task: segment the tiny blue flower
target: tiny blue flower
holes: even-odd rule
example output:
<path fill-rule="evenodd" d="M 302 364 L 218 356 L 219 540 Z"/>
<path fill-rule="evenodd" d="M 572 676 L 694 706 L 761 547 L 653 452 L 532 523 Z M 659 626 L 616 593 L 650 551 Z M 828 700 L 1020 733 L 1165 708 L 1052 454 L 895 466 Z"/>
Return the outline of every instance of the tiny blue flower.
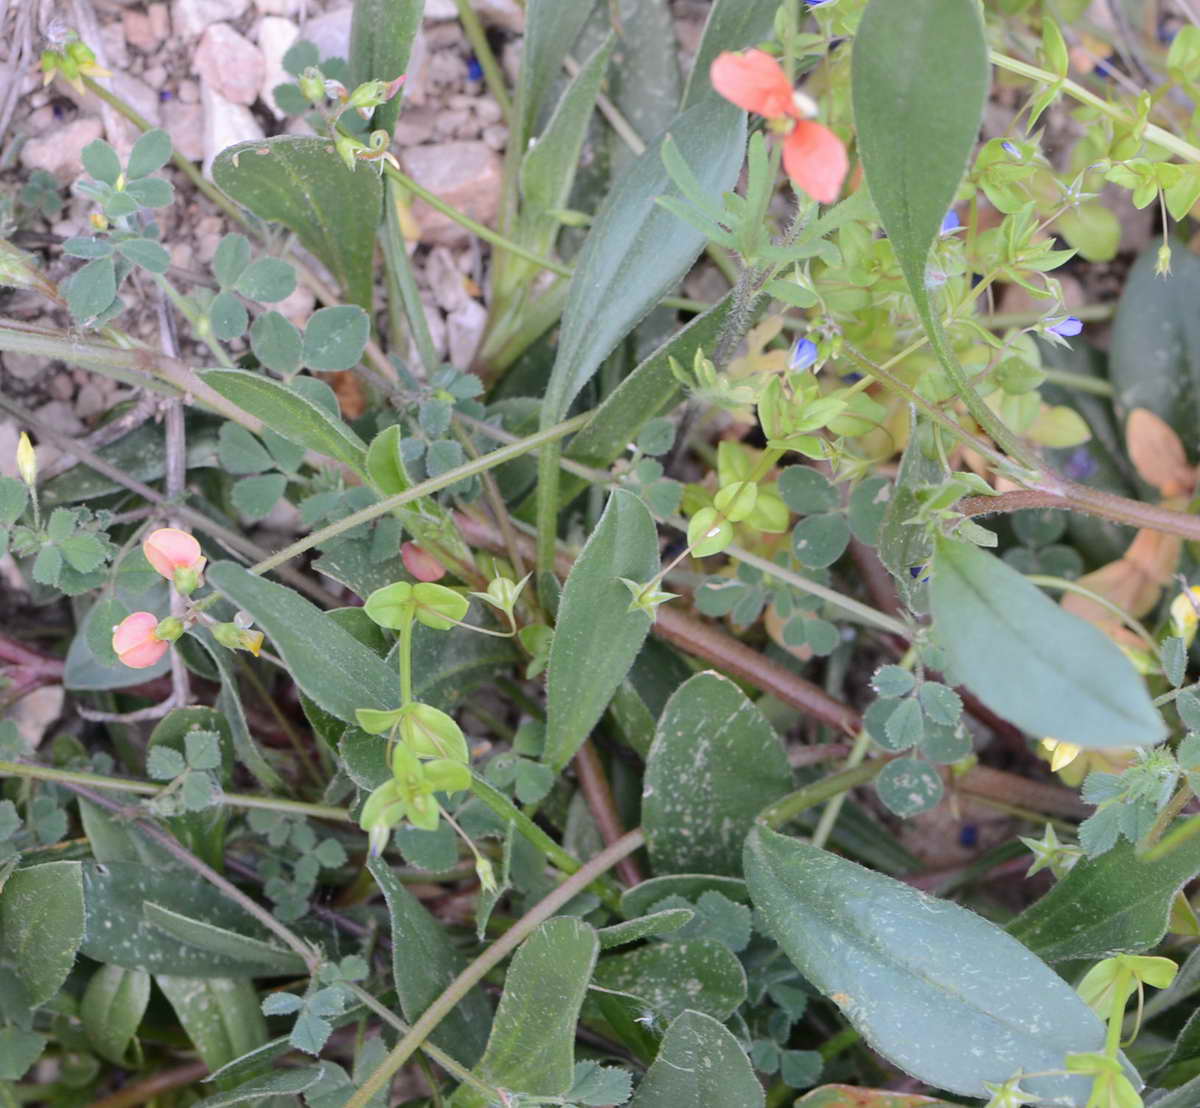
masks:
<path fill-rule="evenodd" d="M 952 209 L 947 212 L 942 222 L 940 232 L 943 235 L 950 234 L 957 230 L 961 227 L 961 222 L 956 212 Z"/>
<path fill-rule="evenodd" d="M 481 64 L 473 54 L 468 58 L 468 79 L 472 81 L 480 80 L 483 76 L 483 70 Z"/>
<path fill-rule="evenodd" d="M 929 577 L 924 564 L 909 567 L 909 571 L 910 577 L 920 583 L 924 583 L 928 581 Z"/>
<path fill-rule="evenodd" d="M 1011 156 L 1015 158 L 1021 158 L 1021 151 L 1011 142 L 1005 141 L 1007 142 L 1002 143 L 1002 149 Z"/>
<path fill-rule="evenodd" d="M 1064 338 L 1078 336 L 1083 328 L 1083 323 L 1076 317 L 1068 316 L 1048 325 L 1047 330 L 1052 333 Z"/>
<path fill-rule="evenodd" d="M 789 361 L 790 368 L 795 371 L 802 371 L 811 367 L 816 361 L 818 357 L 818 349 L 815 343 L 807 338 L 798 338 L 793 346 Z"/>
<path fill-rule="evenodd" d="M 1063 472 L 1071 479 L 1077 481 L 1085 481 L 1097 472 L 1098 465 L 1090 450 L 1085 446 L 1080 446 L 1069 455 L 1063 467 Z"/>

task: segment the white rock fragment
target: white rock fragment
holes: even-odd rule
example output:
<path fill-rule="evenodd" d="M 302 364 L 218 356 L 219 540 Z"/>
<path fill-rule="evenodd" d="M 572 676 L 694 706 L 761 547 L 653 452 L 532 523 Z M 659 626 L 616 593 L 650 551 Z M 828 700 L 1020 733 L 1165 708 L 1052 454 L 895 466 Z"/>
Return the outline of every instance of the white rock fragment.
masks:
<path fill-rule="evenodd" d="M 274 97 L 274 90 L 278 85 L 293 82 L 293 76 L 283 67 L 283 56 L 299 36 L 298 28 L 291 20 L 274 16 L 265 16 L 259 21 L 256 38 L 264 60 L 265 68 L 260 90 L 260 97 L 277 118 L 282 118 L 287 114 L 278 109 Z"/>
<path fill-rule="evenodd" d="M 262 51 L 227 23 L 215 23 L 205 30 L 196 49 L 193 61 L 194 67 L 199 76 L 224 98 L 234 104 L 249 105 L 257 99 L 265 78 L 266 64 Z"/>
<path fill-rule="evenodd" d="M 67 124 L 55 127 L 51 132 L 29 140 L 21 149 L 21 164 L 28 170 L 41 169 L 53 174 L 64 183 L 82 172 L 81 151 L 86 145 L 102 136 L 103 127 L 99 119 L 89 116 L 78 118 Z"/>
<path fill-rule="evenodd" d="M 471 141 L 421 146 L 404 151 L 401 158 L 405 171 L 421 185 L 444 201 L 480 222 L 491 223 L 497 217 L 502 179 L 502 161 L 485 142 Z M 448 217 L 418 200 L 413 204 L 413 213 L 421 229 L 420 240 L 426 243 L 446 245 L 462 244 L 469 240 L 469 233 Z"/>
<path fill-rule="evenodd" d="M 209 85 L 208 81 L 201 81 L 201 103 L 204 114 L 203 170 L 206 176 L 210 176 L 212 164 L 217 154 L 228 147 L 240 142 L 261 139 L 264 133 L 257 120 L 245 106 L 228 101 Z"/>
<path fill-rule="evenodd" d="M 224 21 L 235 21 L 243 15 L 249 6 L 249 0 L 175 0 L 173 12 L 176 33 L 185 37 L 192 37 L 200 35 L 212 24 Z"/>
<path fill-rule="evenodd" d="M 478 301 L 468 298 L 463 304 L 448 314 L 447 326 L 450 363 L 461 370 L 469 369 L 480 344 L 487 321 L 487 310 Z"/>

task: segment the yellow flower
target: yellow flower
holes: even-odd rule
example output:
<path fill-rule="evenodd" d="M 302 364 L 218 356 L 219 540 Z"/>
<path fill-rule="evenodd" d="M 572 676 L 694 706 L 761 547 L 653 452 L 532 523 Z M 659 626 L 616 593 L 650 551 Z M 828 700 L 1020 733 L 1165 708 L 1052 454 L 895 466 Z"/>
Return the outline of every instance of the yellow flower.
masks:
<path fill-rule="evenodd" d="M 1195 637 L 1200 616 L 1198 616 L 1198 605 L 1200 605 L 1200 586 L 1193 586 L 1177 596 L 1171 603 L 1169 615 L 1171 628 L 1174 635 L 1184 640 L 1185 644 L 1190 647 Z"/>
<path fill-rule="evenodd" d="M 1053 772 L 1058 772 L 1075 760 L 1082 752 L 1082 748 L 1074 744 L 1063 742 L 1050 738 L 1044 738 L 1041 742 L 1042 749 L 1050 756 L 1051 768 Z"/>

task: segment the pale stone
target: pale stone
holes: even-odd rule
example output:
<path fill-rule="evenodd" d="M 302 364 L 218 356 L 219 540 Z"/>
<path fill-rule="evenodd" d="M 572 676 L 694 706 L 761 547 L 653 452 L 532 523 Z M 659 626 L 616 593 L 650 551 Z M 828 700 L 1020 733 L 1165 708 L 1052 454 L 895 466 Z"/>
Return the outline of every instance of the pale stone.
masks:
<path fill-rule="evenodd" d="M 447 327 L 449 347 L 449 360 L 452 365 L 464 370 L 470 367 L 483 336 L 488 314 L 486 308 L 475 299 L 467 299 L 462 305 L 452 311 L 447 318 Z"/>
<path fill-rule="evenodd" d="M 151 52 L 157 47 L 159 40 L 149 14 L 133 8 L 125 8 L 122 13 L 122 22 L 125 36 L 127 43 L 144 52 Z"/>
<path fill-rule="evenodd" d="M 299 34 L 297 26 L 290 20 L 273 16 L 265 16 L 259 21 L 256 38 L 266 65 L 259 96 L 277 118 L 283 118 L 286 114 L 277 108 L 273 90 L 278 86 L 292 81 L 293 77 L 283 66 L 284 54 L 296 40 Z"/>
<path fill-rule="evenodd" d="M 156 90 L 140 79 L 126 72 L 114 72 L 109 82 L 111 90 L 136 109 L 140 115 L 156 126 L 162 121 L 162 107 Z M 140 129 L 124 118 L 118 116 L 110 127 L 108 137 L 120 157 L 125 160 L 141 133 Z"/>
<path fill-rule="evenodd" d="M 185 37 L 193 37 L 203 34 L 208 27 L 217 22 L 237 20 L 244 14 L 249 4 L 249 0 L 175 0 L 174 17 L 176 33 Z"/>
<path fill-rule="evenodd" d="M 102 26 L 100 30 L 100 42 L 102 46 L 104 57 L 104 63 L 110 70 L 118 70 L 128 68 L 130 60 L 126 42 L 126 37 L 120 23 L 114 22 Z"/>
<path fill-rule="evenodd" d="M 40 356 L 10 352 L 2 354 L 2 364 L 6 373 L 20 380 L 31 380 L 43 374 L 46 368 L 46 359 Z"/>
<path fill-rule="evenodd" d="M 433 138 L 437 120 L 437 113 L 433 108 L 423 107 L 410 107 L 406 105 L 398 116 L 394 132 L 394 141 L 397 147 L 401 149 L 416 146 L 429 141 Z"/>
<path fill-rule="evenodd" d="M 165 41 L 171 33 L 171 21 L 168 4 L 164 2 L 157 2 L 149 5 L 147 11 L 150 20 L 152 32 L 158 42 Z"/>
<path fill-rule="evenodd" d="M 81 151 L 86 145 L 102 136 L 103 127 L 99 119 L 88 116 L 78 118 L 36 138 L 31 139 L 21 149 L 21 163 L 27 170 L 40 169 L 52 173 L 63 183 L 82 173 Z"/>
<path fill-rule="evenodd" d="M 270 16 L 294 16 L 299 14 L 305 6 L 305 0 L 255 0 L 257 10 L 261 15 Z"/>
<path fill-rule="evenodd" d="M 517 33 L 523 32 L 525 23 L 524 11 L 514 0 L 472 0 L 472 6 L 478 14 L 482 22 L 500 29 Z"/>
<path fill-rule="evenodd" d="M 426 261 L 425 278 L 439 307 L 449 312 L 461 306 L 469 299 L 464 282 L 464 277 L 457 264 L 453 254 L 448 247 L 439 246 L 432 249 Z"/>
<path fill-rule="evenodd" d="M 497 217 L 502 179 L 502 161 L 484 142 L 451 142 L 442 144 L 418 147 L 405 151 L 401 157 L 406 171 L 421 185 L 444 201 L 480 222 L 490 223 Z M 421 242 L 452 245 L 469 241 L 469 233 L 448 217 L 418 200 L 414 203 L 413 213 L 421 229 Z"/>
<path fill-rule="evenodd" d="M 205 112 L 199 103 L 186 103 L 179 100 L 173 100 L 164 105 L 164 126 L 171 138 L 174 149 L 183 156 L 192 161 L 200 161 L 205 155 Z"/>
<path fill-rule="evenodd" d="M 194 68 L 200 77 L 225 99 L 235 104 L 250 105 L 257 99 L 266 73 L 266 64 L 261 50 L 226 23 L 215 23 L 206 29 L 201 38 L 193 59 Z"/>
<path fill-rule="evenodd" d="M 16 450 L 19 440 L 20 431 L 14 422 L 9 419 L 0 420 L 0 476 L 19 479 L 19 474 L 16 464 Z M 7 369 L 12 354 L 2 354 L 0 358 L 0 367 Z"/>
<path fill-rule="evenodd" d="M 228 147 L 240 142 L 257 140 L 263 138 L 263 131 L 257 120 L 245 106 L 228 101 L 209 85 L 207 81 L 201 81 L 201 103 L 204 114 L 203 168 L 206 176 L 211 176 L 211 168 L 217 154 Z"/>
<path fill-rule="evenodd" d="M 299 328 L 303 329 L 315 308 L 315 297 L 311 289 L 299 284 L 290 295 L 282 301 L 275 303 L 272 307 Z"/>
<path fill-rule="evenodd" d="M 423 13 L 425 22 L 437 22 L 457 19 L 457 8 L 455 0 L 426 0 Z"/>
<path fill-rule="evenodd" d="M 177 92 L 178 99 L 185 103 L 199 103 L 199 85 L 197 81 L 190 79 L 184 79 L 179 84 Z"/>
<path fill-rule="evenodd" d="M 406 78 L 403 90 L 404 106 L 422 106 L 426 104 L 429 96 L 430 80 L 429 68 L 430 54 L 426 37 L 423 29 L 418 29 L 413 39 L 406 72 Z"/>
<path fill-rule="evenodd" d="M 502 122 L 485 127 L 481 134 L 482 141 L 490 148 L 496 151 L 501 151 L 506 147 L 508 139 L 508 129 Z"/>
<path fill-rule="evenodd" d="M 110 404 L 106 395 L 97 385 L 90 383 L 82 386 L 79 391 L 75 401 L 76 412 L 83 420 L 89 420 L 104 413 Z"/>
<path fill-rule="evenodd" d="M 52 724 L 62 715 L 65 693 L 62 685 L 44 685 L 22 697 L 7 710 L 7 719 L 14 723 L 26 749 L 32 750 L 38 747 Z"/>
<path fill-rule="evenodd" d="M 335 57 L 348 59 L 350 50 L 350 34 L 352 7 L 343 6 L 307 22 L 304 27 L 302 37 L 317 46 L 320 58 Z"/>

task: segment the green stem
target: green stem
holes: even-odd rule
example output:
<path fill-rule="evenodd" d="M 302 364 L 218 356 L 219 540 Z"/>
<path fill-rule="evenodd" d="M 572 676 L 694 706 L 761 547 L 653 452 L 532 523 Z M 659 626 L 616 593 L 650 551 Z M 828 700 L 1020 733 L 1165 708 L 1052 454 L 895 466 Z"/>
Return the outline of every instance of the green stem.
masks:
<path fill-rule="evenodd" d="M 503 794 L 477 773 L 472 771 L 472 790 L 476 797 L 492 810 L 503 822 L 513 824 L 518 832 L 545 856 L 559 870 L 569 875 L 579 872 L 583 865 L 545 832 Z M 598 880 L 593 890 L 607 905 L 615 910 L 619 909 L 620 893 L 612 883 L 605 880 Z"/>
<path fill-rule="evenodd" d="M 248 227 L 249 223 L 242 211 L 212 183 L 207 180 L 199 169 L 188 159 L 178 152 L 172 150 L 172 161 L 204 195 L 238 224 Z M 85 75 L 82 79 L 86 88 L 111 107 L 143 132 L 154 129 L 154 125 L 142 116 L 124 100 Z"/>
<path fill-rule="evenodd" d="M 495 247 L 515 255 L 538 266 L 563 276 L 571 276 L 573 272 L 571 268 L 554 261 L 539 256 L 461 212 L 421 186 L 410 177 L 385 162 L 383 171 L 401 186 L 412 193 L 433 208 Z"/>
<path fill-rule="evenodd" d="M 406 246 L 396 206 L 400 200 L 400 188 L 394 181 L 388 180 L 385 200 L 386 210 L 386 228 L 383 238 L 384 258 L 388 271 L 398 286 L 409 327 L 428 378 L 436 372 L 440 364 L 431 334 Z"/>
<path fill-rule="evenodd" d="M 1067 370 L 1045 368 L 1042 371 L 1047 382 L 1078 391 L 1108 398 L 1115 397 L 1115 390 L 1110 381 L 1085 374 Z"/>
<path fill-rule="evenodd" d="M 794 792 L 774 803 L 759 814 L 758 820 L 773 829 L 777 829 L 810 808 L 872 780 L 891 759 L 877 758 L 826 777 Z"/>
<path fill-rule="evenodd" d="M 209 320 L 199 312 L 193 302 L 178 291 L 164 275 L 154 274 L 154 280 L 162 291 L 171 301 L 176 310 L 186 319 L 196 337 L 206 345 L 220 365 L 225 368 L 233 368 L 234 363 L 226 352 L 214 338 Z"/>
<path fill-rule="evenodd" d="M 406 707 L 413 701 L 412 688 L 412 647 L 414 624 L 414 619 L 411 611 L 400 627 L 400 632 L 398 653 L 399 661 L 399 674 L 401 693 L 401 706 Z"/>
<path fill-rule="evenodd" d="M 1015 59 L 995 51 L 989 51 L 990 62 L 1002 69 L 1050 85 L 1056 85 L 1073 98 L 1094 108 L 1113 119 L 1132 128 L 1136 123 L 1135 117 L 1125 108 L 1108 102 L 1072 80 L 1066 79 L 1039 67 Z M 1167 149 L 1187 161 L 1200 163 L 1200 148 L 1154 124 L 1146 123 L 1143 133 L 1144 140 Z"/>
<path fill-rule="evenodd" d="M 1137 845 L 1137 854 L 1143 857 L 1151 853 L 1167 829 L 1181 813 L 1187 804 L 1195 794 L 1188 780 L 1185 780 L 1160 812 L 1151 828 Z"/>
<path fill-rule="evenodd" d="M 580 427 L 593 417 L 588 411 L 524 438 L 520 442 L 495 450 L 475 460 L 469 461 L 435 478 L 430 478 L 401 493 L 395 494 L 314 532 L 251 567 L 251 573 L 262 574 L 279 566 L 302 553 L 363 523 L 368 522 L 397 508 L 446 488 L 460 481 L 496 467 L 539 448 L 558 441 Z"/>
<path fill-rule="evenodd" d="M 455 0 L 461 27 L 482 69 L 487 87 L 501 109 L 506 126 L 512 127 L 512 104 L 505 83 L 503 73 L 488 42 L 482 23 L 468 0 Z"/>
<path fill-rule="evenodd" d="M 472 962 L 433 1002 L 396 1045 L 385 1060 L 356 1091 L 344 1108 L 365 1108 L 460 1001 L 486 974 L 518 947 L 523 940 L 571 899 L 624 858 L 632 854 L 644 844 L 644 836 L 640 829 L 630 832 L 592 859 L 530 910 L 497 941 Z"/>
<path fill-rule="evenodd" d="M 44 781 L 67 785 L 73 784 L 96 789 L 125 792 L 154 797 L 162 791 L 160 787 L 150 783 L 98 775 L 80 771 L 71 771 L 34 764 L 0 761 L 0 777 L 7 776 Z M 222 803 L 239 808 L 264 810 L 349 823 L 356 822 L 346 809 L 325 805 L 223 792 L 221 796 Z"/>
<path fill-rule="evenodd" d="M 1141 856 L 1145 862 L 1154 862 L 1160 860 L 1168 855 L 1187 841 L 1200 834 L 1200 815 L 1195 815 L 1178 825 L 1162 837 L 1160 841 Z"/>
<path fill-rule="evenodd" d="M 822 811 L 811 838 L 811 844 L 819 848 L 824 848 L 833 830 L 846 798 L 847 791 L 841 791 L 833 796 Z M 872 744 L 869 734 L 864 727 L 856 737 L 852 748 L 844 764 L 843 770 L 852 770 L 861 764 Z M 909 654 L 914 654 L 910 649 Z"/>

